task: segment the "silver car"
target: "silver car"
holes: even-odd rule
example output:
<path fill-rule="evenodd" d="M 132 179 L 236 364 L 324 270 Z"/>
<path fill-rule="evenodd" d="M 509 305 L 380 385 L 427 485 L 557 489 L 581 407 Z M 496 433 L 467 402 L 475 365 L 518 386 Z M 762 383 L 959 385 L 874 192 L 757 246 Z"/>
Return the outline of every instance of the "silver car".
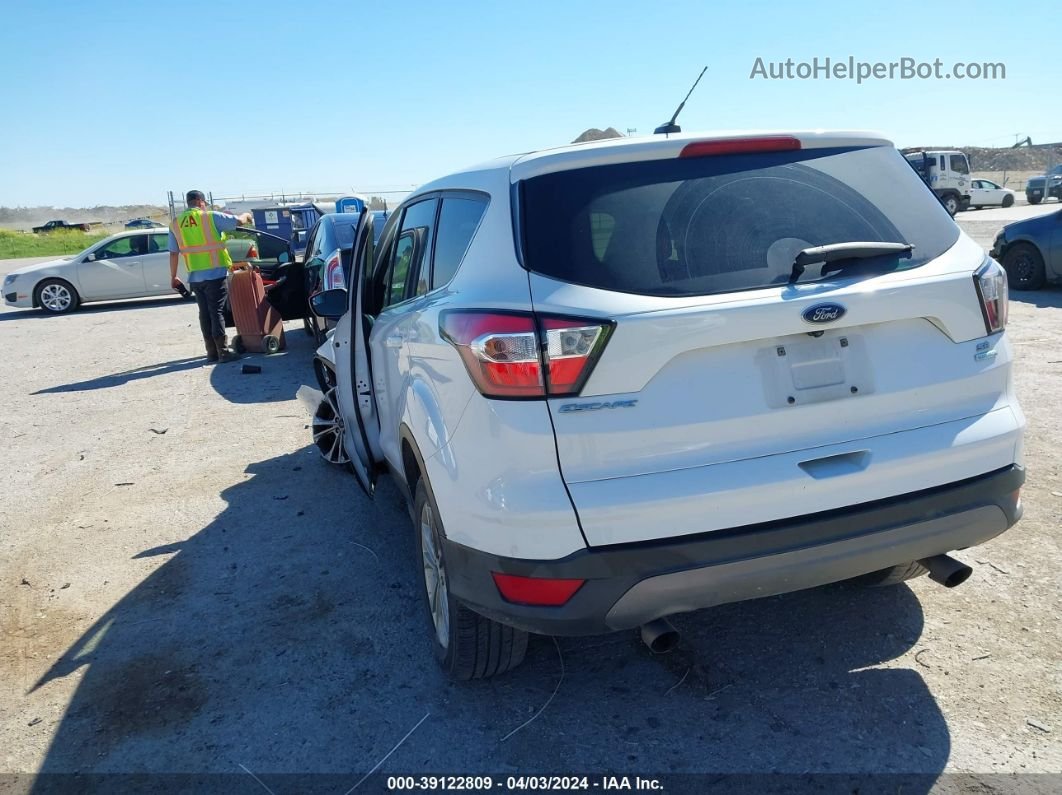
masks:
<path fill-rule="evenodd" d="M 61 314 L 73 311 L 82 303 L 97 301 L 174 295 L 169 275 L 168 229 L 124 231 L 109 237 L 70 257 L 24 267 L 11 272 L 5 277 L 2 292 L 5 305 L 22 308 L 38 308 L 52 314 Z M 293 262 L 290 246 L 280 238 L 254 229 L 241 228 L 227 233 L 226 245 L 234 262 L 248 261 L 261 268 L 264 278 L 279 279 L 277 270 Z M 305 315 L 303 295 L 300 305 L 299 316 Z"/>

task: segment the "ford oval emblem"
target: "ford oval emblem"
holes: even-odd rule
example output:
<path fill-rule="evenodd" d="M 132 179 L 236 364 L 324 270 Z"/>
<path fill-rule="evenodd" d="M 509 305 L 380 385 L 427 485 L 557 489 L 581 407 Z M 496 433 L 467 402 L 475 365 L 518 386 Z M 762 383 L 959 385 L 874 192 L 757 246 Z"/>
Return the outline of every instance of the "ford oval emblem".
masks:
<path fill-rule="evenodd" d="M 846 310 L 842 305 L 835 303 L 823 303 L 814 305 L 806 309 L 802 314 L 802 318 L 807 322 L 815 324 L 821 324 L 833 322 L 839 319 L 845 315 Z"/>

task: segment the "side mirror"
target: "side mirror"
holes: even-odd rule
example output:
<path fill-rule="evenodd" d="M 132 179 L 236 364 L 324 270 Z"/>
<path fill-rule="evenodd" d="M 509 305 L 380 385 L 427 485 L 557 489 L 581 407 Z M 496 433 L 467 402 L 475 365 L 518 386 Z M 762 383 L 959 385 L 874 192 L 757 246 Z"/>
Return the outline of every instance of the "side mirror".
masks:
<path fill-rule="evenodd" d="M 327 319 L 338 320 L 348 309 L 348 294 L 346 289 L 337 288 L 320 292 L 312 296 L 310 300 L 311 309 L 317 316 Z"/>
<path fill-rule="evenodd" d="M 96 260 L 97 258 L 95 252 L 93 252 L 88 254 L 85 258 L 86 263 L 87 262 L 91 262 Z"/>

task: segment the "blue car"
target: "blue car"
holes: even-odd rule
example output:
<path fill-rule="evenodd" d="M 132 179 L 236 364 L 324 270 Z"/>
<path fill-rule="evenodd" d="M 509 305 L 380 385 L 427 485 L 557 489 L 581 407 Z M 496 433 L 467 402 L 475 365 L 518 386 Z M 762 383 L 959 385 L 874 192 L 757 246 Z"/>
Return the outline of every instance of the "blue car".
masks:
<path fill-rule="evenodd" d="M 157 228 L 165 225 L 147 218 L 136 218 L 128 221 L 124 225 L 126 229 Z"/>
<path fill-rule="evenodd" d="M 1010 288 L 1016 290 L 1038 290 L 1048 283 L 1062 283 L 1062 210 L 1007 225 L 997 234 L 990 254 L 1006 269 Z"/>

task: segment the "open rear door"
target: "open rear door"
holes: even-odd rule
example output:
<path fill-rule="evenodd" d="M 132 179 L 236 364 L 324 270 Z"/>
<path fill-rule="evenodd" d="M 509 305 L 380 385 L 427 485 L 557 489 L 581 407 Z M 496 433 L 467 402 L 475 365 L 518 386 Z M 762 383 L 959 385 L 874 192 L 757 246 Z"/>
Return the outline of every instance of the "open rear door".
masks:
<path fill-rule="evenodd" d="M 374 418 L 375 410 L 367 347 L 367 331 L 363 308 L 364 285 L 366 280 L 365 264 L 371 261 L 372 227 L 371 214 L 366 210 L 362 210 L 354 239 L 348 310 L 339 320 L 332 339 L 337 373 L 337 399 L 344 422 L 344 443 L 357 479 L 367 494 L 373 497 L 376 480 L 376 468 L 367 428 L 377 430 L 375 422 L 370 425 L 367 421 Z"/>

